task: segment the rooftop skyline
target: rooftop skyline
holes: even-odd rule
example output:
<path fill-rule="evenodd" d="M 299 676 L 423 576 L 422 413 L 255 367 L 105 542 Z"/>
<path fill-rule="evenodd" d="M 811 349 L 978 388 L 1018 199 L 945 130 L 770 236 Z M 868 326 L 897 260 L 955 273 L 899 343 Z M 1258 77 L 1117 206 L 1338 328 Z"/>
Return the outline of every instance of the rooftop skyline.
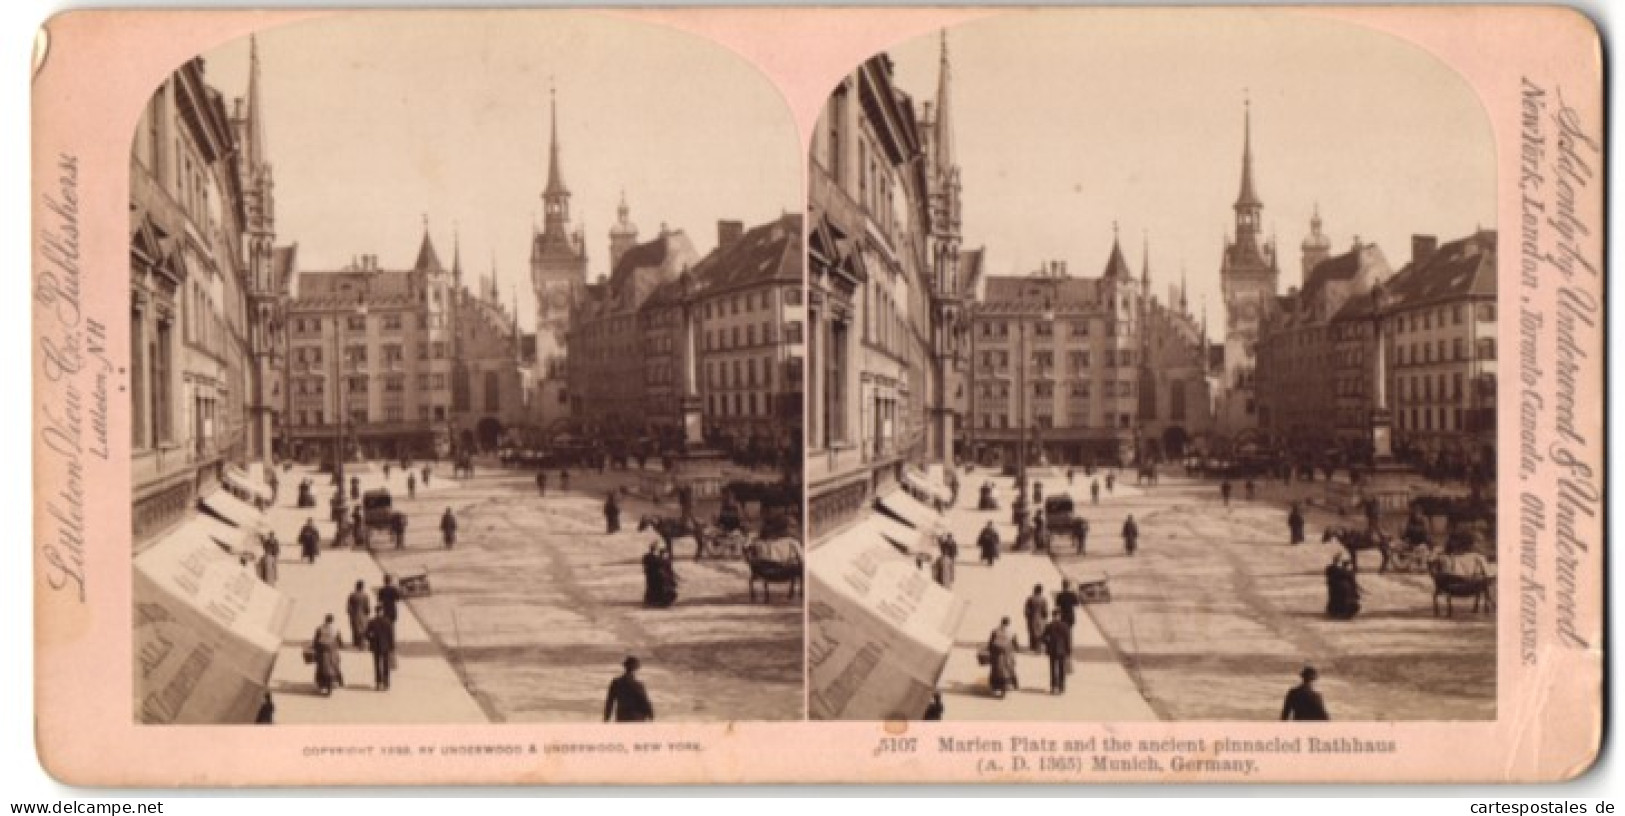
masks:
<path fill-rule="evenodd" d="M 274 168 L 278 244 L 298 243 L 298 268 L 331 271 L 362 255 L 375 255 L 383 268 L 410 268 L 427 226 L 443 264 L 451 265 L 454 241 L 460 243 L 465 284 L 474 290 L 495 265 L 503 304 L 518 296 L 521 328 L 533 328 L 535 303 L 529 280 L 531 225 L 540 226 L 549 150 L 549 94 L 556 93 L 562 174 L 570 189 L 572 222 L 585 230 L 589 282 L 608 273 L 608 235 L 623 195 L 642 242 L 657 236 L 662 225 L 686 232 L 702 255 L 715 246 L 718 219 L 758 224 L 798 210 L 802 186 L 799 141 L 784 101 L 759 72 L 723 48 L 678 31 L 581 12 L 369 12 L 267 29 L 256 34 L 268 156 Z M 207 80 L 231 102 L 247 93 L 250 41 L 245 37 L 203 54 Z"/>
<path fill-rule="evenodd" d="M 1408 260 L 1412 233 L 1435 234 L 1444 242 L 1495 225 L 1493 137 L 1481 105 L 1461 79 L 1425 53 L 1389 35 L 1282 10 L 1015 11 L 947 30 L 955 146 L 964 188 L 964 246 L 988 248 L 987 275 L 1025 275 L 1049 260 L 1065 260 L 1071 276 L 1097 277 L 1106 267 L 1115 231 L 1135 277 L 1141 275 L 1143 246 L 1149 244 L 1153 295 L 1163 298 L 1186 277 L 1191 310 L 1199 315 L 1205 298 L 1210 326 L 1223 330 L 1219 269 L 1224 236 L 1234 232 L 1234 205 L 1241 190 L 1245 114 L 1250 106 L 1254 190 L 1263 203 L 1262 234 L 1278 238 L 1281 295 L 1301 283 L 1301 245 L 1317 207 L 1334 256 L 1348 251 L 1355 237 L 1378 244 L 1396 272 Z M 897 83 L 920 104 L 936 101 L 942 39 L 934 33 L 892 48 Z"/>

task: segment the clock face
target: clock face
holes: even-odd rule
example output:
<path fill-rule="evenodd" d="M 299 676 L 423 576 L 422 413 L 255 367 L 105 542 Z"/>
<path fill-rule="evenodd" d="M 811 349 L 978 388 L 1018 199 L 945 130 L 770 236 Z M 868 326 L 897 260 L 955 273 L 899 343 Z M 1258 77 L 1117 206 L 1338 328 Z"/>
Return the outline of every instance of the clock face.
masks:
<path fill-rule="evenodd" d="M 562 310 L 567 307 L 569 298 L 566 290 L 560 288 L 551 290 L 549 297 L 549 302 L 553 309 L 558 310 Z"/>

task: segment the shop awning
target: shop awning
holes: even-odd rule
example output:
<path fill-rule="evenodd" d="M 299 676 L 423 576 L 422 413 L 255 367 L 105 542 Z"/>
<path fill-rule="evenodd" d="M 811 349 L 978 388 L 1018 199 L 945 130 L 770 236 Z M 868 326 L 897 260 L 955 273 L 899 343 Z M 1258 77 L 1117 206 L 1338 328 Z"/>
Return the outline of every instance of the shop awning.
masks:
<path fill-rule="evenodd" d="M 954 634 L 964 613 L 964 603 L 934 582 L 929 571 L 918 568 L 912 559 L 897 552 L 869 518 L 810 553 L 808 595 L 809 605 L 810 709 L 813 720 L 854 720 L 919 719 L 928 705 L 954 643 Z"/>
<path fill-rule="evenodd" d="M 134 705 L 138 721 L 153 724 L 220 724 L 253 722 L 283 640 L 282 634 L 292 602 L 220 549 L 206 528 L 193 520 L 178 529 L 135 558 Z"/>
<path fill-rule="evenodd" d="M 869 521 L 879 534 L 910 555 L 917 553 L 930 553 L 933 540 L 927 532 L 916 529 L 880 513 L 875 513 Z"/>
<path fill-rule="evenodd" d="M 257 536 L 253 530 L 237 527 L 206 514 L 198 514 L 189 524 L 195 526 L 218 545 L 222 551 L 232 555 L 245 552 L 256 554 L 260 551 Z"/>
<path fill-rule="evenodd" d="M 905 469 L 902 475 L 902 480 L 906 485 L 928 498 L 938 500 L 946 504 L 952 500 L 952 493 L 946 486 L 922 472 L 909 469 Z"/>
<path fill-rule="evenodd" d="M 252 531 L 257 534 L 269 533 L 271 528 L 261 512 L 224 490 L 217 490 L 201 500 L 205 508 L 227 522 L 243 529 Z"/>
<path fill-rule="evenodd" d="M 946 531 L 946 523 L 942 516 L 933 509 L 921 503 L 904 491 L 896 490 L 878 500 L 882 507 L 922 533 L 933 536 Z"/>
<path fill-rule="evenodd" d="M 273 495 L 271 489 L 262 481 L 253 477 L 244 470 L 229 465 L 224 471 L 223 479 L 228 486 L 236 492 L 243 494 L 251 501 L 257 499 L 268 505 L 273 502 Z"/>

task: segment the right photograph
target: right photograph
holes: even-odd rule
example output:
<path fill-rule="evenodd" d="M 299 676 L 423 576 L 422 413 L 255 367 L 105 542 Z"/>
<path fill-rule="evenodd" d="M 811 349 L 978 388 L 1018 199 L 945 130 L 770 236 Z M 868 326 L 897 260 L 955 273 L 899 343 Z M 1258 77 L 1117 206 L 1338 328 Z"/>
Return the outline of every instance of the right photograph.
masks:
<path fill-rule="evenodd" d="M 813 720 L 1096 721 L 1493 721 L 1497 717 L 1497 243 L 1494 134 L 1478 97 L 1457 74 L 1407 41 L 1357 25 L 1287 10 L 1054 10 L 1004 13 L 905 41 L 857 66 L 832 89 L 813 134 L 808 165 L 806 411 L 808 713 Z"/>

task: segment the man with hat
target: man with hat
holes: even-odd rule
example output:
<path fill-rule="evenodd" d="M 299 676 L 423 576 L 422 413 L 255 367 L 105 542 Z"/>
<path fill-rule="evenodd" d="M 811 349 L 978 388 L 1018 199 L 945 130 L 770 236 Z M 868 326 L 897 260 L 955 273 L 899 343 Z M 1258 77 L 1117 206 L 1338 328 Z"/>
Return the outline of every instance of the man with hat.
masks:
<path fill-rule="evenodd" d="M 1330 719 L 1320 693 L 1313 687 L 1319 674 L 1313 666 L 1306 666 L 1300 673 L 1302 683 L 1292 688 L 1287 694 L 1281 716 L 1281 720 L 1318 721 L 1326 721 Z"/>
<path fill-rule="evenodd" d="M 615 722 L 642 722 L 654 720 L 654 711 L 644 685 L 636 678 L 635 674 L 642 664 L 636 656 L 629 656 L 623 661 L 624 673 L 612 680 L 608 690 L 604 712 L 604 721 L 609 722 L 613 715 Z"/>

